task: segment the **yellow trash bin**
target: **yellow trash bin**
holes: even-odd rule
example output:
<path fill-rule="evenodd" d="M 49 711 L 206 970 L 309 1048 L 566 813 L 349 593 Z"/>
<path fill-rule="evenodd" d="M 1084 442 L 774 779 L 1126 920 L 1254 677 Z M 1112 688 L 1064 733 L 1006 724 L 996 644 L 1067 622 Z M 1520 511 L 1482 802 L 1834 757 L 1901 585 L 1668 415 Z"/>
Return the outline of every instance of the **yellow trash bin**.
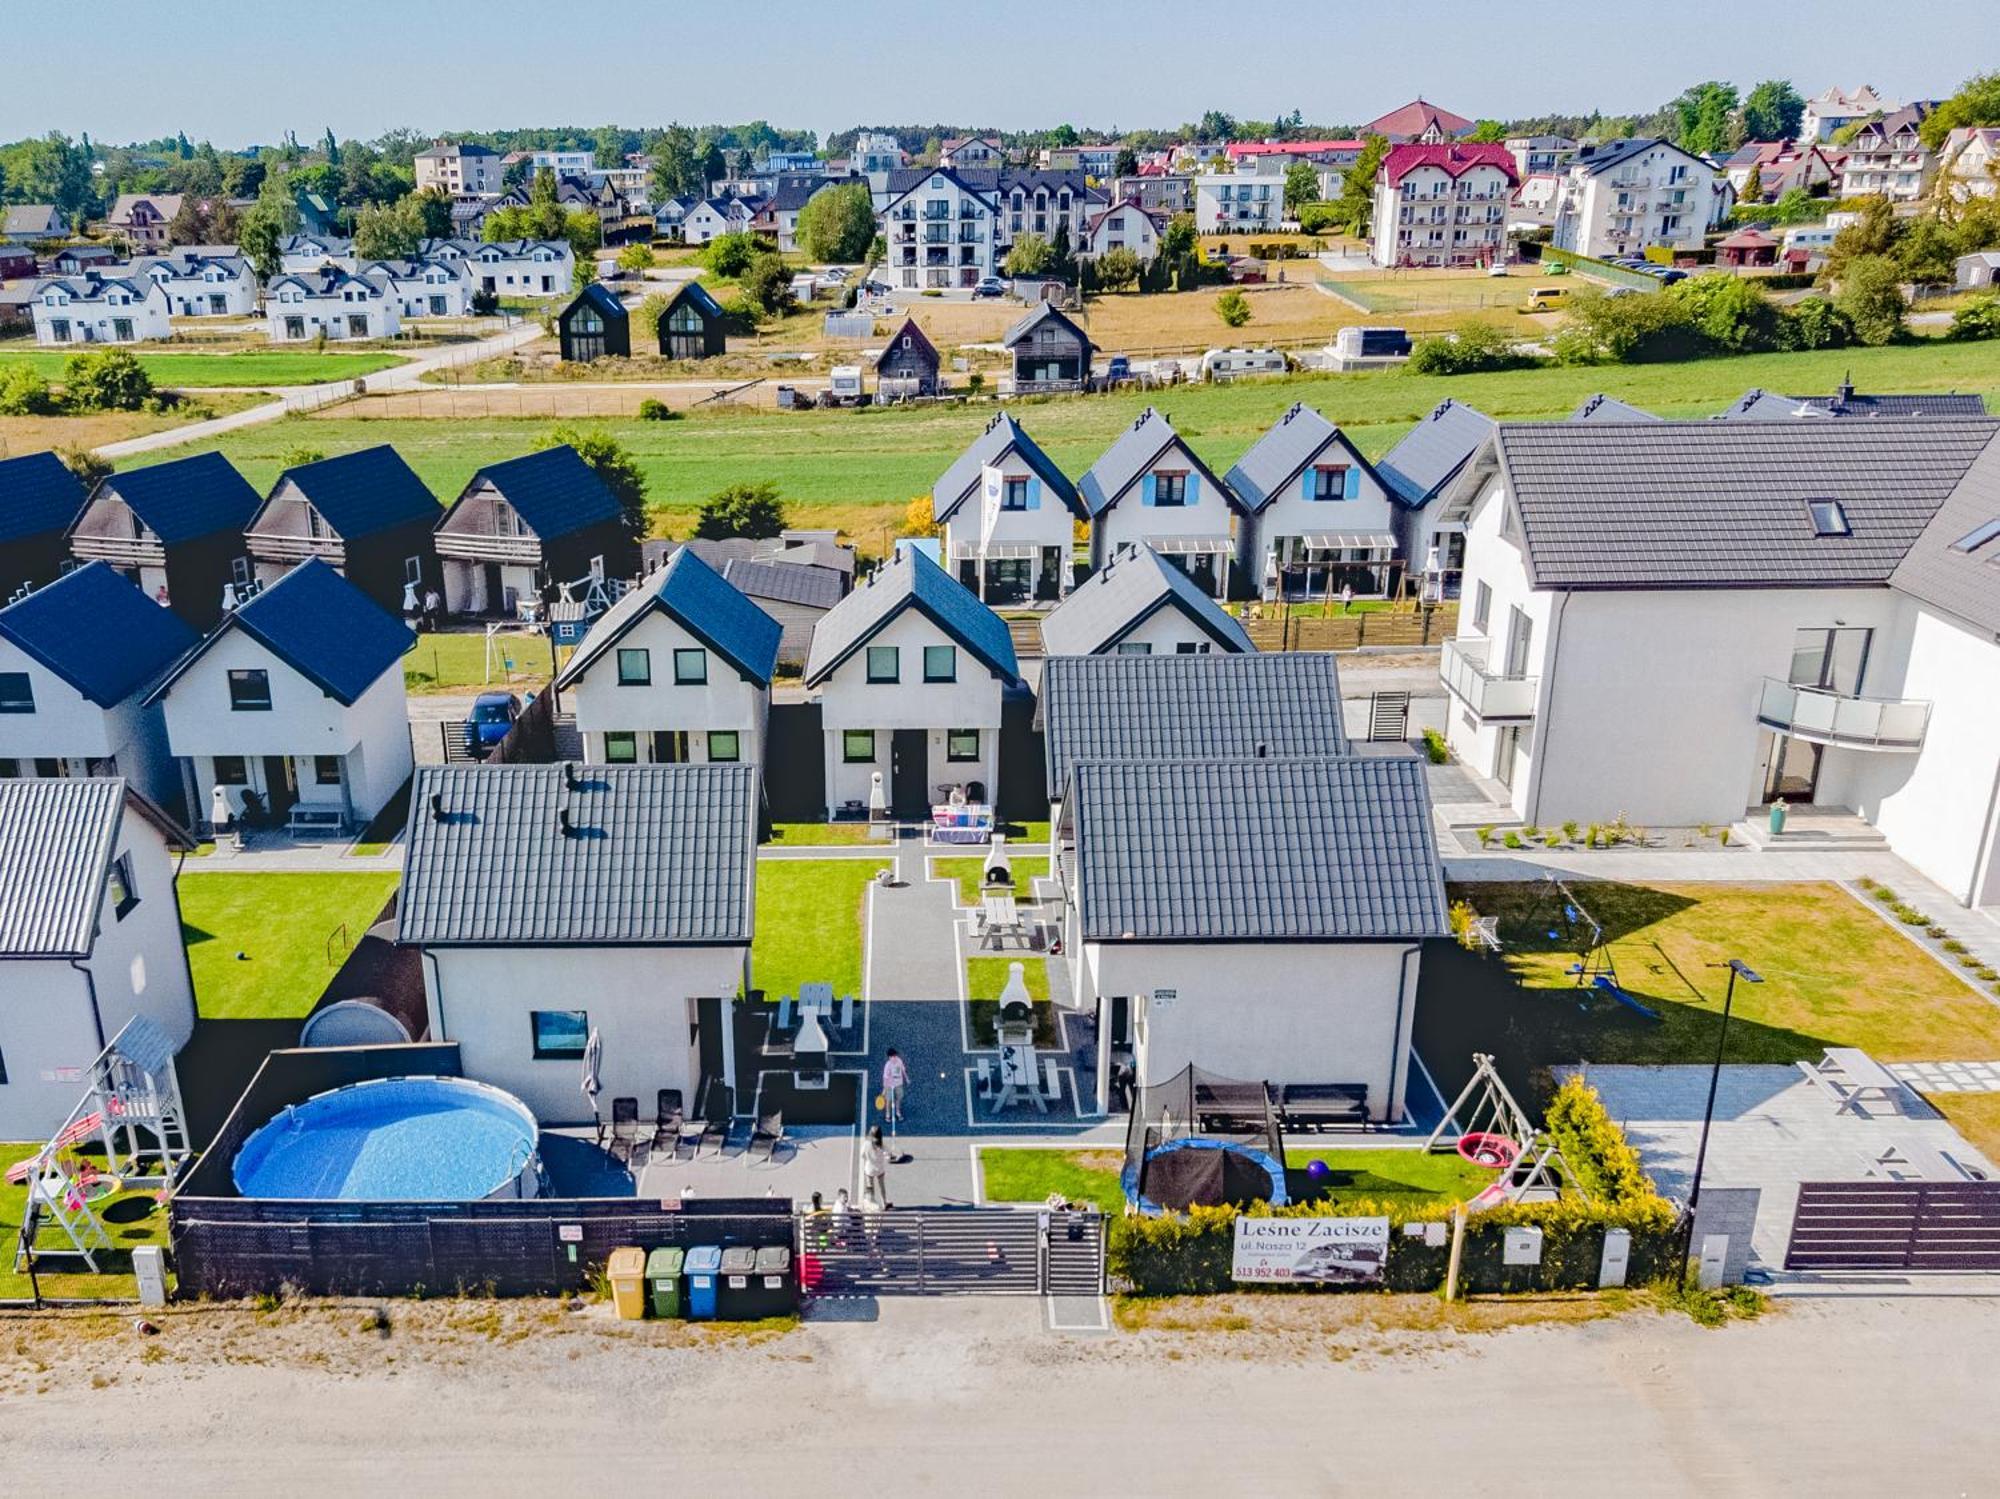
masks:
<path fill-rule="evenodd" d="M 636 1247 L 621 1247 L 611 1253 L 606 1266 L 616 1315 L 620 1320 L 642 1320 L 647 1313 L 644 1290 L 646 1252 Z"/>

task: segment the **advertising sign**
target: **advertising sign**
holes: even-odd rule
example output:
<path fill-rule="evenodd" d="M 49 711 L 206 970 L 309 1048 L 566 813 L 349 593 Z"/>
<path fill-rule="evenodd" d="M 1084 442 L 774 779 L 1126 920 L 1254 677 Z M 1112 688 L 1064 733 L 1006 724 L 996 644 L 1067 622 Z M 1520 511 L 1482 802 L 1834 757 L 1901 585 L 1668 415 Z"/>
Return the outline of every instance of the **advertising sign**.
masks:
<path fill-rule="evenodd" d="M 1382 1279 L 1388 1250 L 1390 1226 L 1387 1217 L 1335 1218 L 1241 1218 L 1236 1219 L 1231 1278 L 1246 1282 L 1374 1283 Z"/>

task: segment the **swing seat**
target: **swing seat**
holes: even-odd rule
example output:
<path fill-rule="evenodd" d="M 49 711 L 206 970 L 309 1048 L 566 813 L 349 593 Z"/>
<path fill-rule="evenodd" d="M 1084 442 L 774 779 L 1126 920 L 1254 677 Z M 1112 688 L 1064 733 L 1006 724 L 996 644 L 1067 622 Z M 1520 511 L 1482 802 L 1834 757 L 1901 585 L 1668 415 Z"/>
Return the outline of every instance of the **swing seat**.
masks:
<path fill-rule="evenodd" d="M 1511 1169 L 1520 1157 L 1519 1143 L 1509 1136 L 1491 1132 L 1476 1132 L 1462 1135 L 1456 1143 L 1456 1152 L 1471 1163 L 1496 1172 L 1505 1172 Z"/>

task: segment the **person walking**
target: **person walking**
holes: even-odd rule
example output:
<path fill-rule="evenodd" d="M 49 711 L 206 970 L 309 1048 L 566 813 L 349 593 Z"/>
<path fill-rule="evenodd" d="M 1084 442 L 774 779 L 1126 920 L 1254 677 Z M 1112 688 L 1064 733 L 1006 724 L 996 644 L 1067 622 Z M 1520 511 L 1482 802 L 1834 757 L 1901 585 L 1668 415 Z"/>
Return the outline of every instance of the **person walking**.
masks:
<path fill-rule="evenodd" d="M 880 1126 L 872 1126 L 864 1142 L 861 1161 L 862 1177 L 862 1204 L 864 1208 L 886 1209 L 890 1206 L 886 1191 L 886 1175 L 889 1163 L 889 1156 Z"/>
<path fill-rule="evenodd" d="M 908 1067 L 895 1047 L 890 1047 L 882 1071 L 882 1094 L 884 1102 L 884 1115 L 893 1133 L 902 1120 L 904 1094 L 908 1085 Z"/>

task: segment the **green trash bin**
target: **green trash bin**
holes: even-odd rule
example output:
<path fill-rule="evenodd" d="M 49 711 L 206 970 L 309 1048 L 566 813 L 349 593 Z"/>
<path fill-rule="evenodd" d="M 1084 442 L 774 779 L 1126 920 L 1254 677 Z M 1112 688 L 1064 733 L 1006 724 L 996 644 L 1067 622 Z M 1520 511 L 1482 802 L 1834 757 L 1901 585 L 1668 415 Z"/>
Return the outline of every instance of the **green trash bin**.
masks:
<path fill-rule="evenodd" d="M 651 1251 L 645 1265 L 646 1285 L 651 1304 L 651 1315 L 656 1318 L 673 1319 L 682 1316 L 681 1290 L 685 1250 L 679 1247 L 661 1247 Z"/>

